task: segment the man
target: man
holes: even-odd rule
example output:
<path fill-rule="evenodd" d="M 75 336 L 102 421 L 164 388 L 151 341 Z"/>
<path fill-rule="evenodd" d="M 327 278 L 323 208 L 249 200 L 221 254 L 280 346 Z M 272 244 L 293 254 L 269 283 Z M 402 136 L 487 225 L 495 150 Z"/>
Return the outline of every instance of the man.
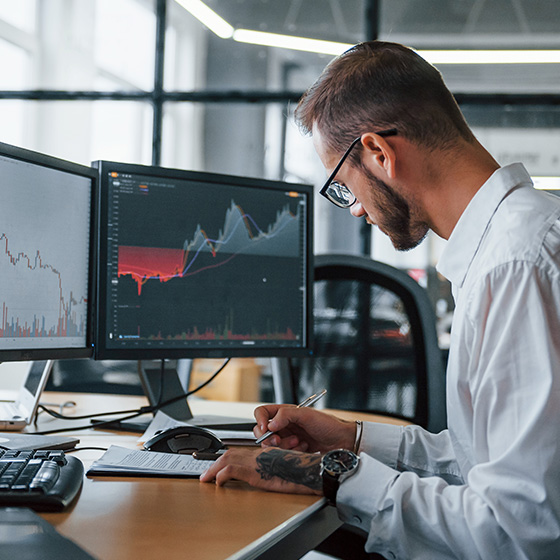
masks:
<path fill-rule="evenodd" d="M 534 190 L 527 172 L 520 163 L 501 168 L 473 136 L 438 72 L 411 50 L 396 44 L 373 42 L 358 45 L 333 61 L 301 100 L 296 115 L 303 129 L 313 134 L 314 145 L 327 170 L 335 170 L 321 193 L 383 230 L 398 249 L 408 250 L 418 244 L 430 229 L 448 241 L 437 269 L 451 281 L 456 304 L 447 375 L 448 430 L 433 435 L 416 426 L 400 427 L 367 423 L 362 428 L 311 409 L 272 405 L 256 409 L 257 436 L 270 429 L 276 434 L 264 442 L 262 449 L 228 452 L 201 478 L 221 485 L 233 477 L 272 491 L 324 493 L 336 504 L 340 518 L 368 533 L 366 548 L 390 558 L 545 559 L 560 558 L 560 199 Z M 338 479 L 332 468 L 332 451 L 337 448 L 360 452 L 358 464 L 340 467 L 346 474 Z"/>

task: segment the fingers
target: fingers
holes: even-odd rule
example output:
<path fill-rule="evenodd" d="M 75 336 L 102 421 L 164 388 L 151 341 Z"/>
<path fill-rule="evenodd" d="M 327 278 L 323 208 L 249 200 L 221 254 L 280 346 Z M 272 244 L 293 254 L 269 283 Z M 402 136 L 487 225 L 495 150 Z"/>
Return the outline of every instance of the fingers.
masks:
<path fill-rule="evenodd" d="M 204 472 L 200 475 L 200 481 L 205 482 L 213 482 L 217 476 L 224 467 L 223 466 L 225 462 L 225 457 L 231 451 L 227 451 L 217 460 Z"/>
<path fill-rule="evenodd" d="M 232 480 L 243 481 L 253 485 L 257 484 L 256 475 L 256 469 L 255 454 L 261 453 L 260 449 L 255 450 L 229 450 L 213 463 L 211 467 L 200 476 L 200 482 L 215 482 L 217 486 L 224 486 L 228 481 Z"/>
<path fill-rule="evenodd" d="M 215 478 L 216 486 L 222 486 L 230 480 L 243 480 L 249 482 L 253 475 L 253 469 L 242 466 L 235 464 L 230 464 L 219 470 Z"/>
<path fill-rule="evenodd" d="M 292 436 L 283 439 L 277 436 L 271 436 L 270 440 L 272 440 L 270 443 L 265 445 L 265 441 L 260 445 L 263 447 L 273 447 L 288 450 L 297 451 L 301 451 L 305 452 L 309 450 L 310 447 L 308 441 L 302 440 L 296 436 Z M 264 440 L 267 442 L 269 440 Z"/>
<path fill-rule="evenodd" d="M 340 420 L 323 412 L 312 408 L 298 407 L 291 405 L 266 405 L 256 409 L 255 416 L 258 422 L 253 431 L 257 438 L 261 436 L 270 430 L 274 434 L 266 438 L 261 444 L 263 448 L 276 447 L 284 449 L 294 449 L 312 452 L 329 450 L 333 448 L 340 447 L 339 443 L 346 432 L 346 424 L 349 425 L 353 434 L 355 430 L 354 423 Z"/>
<path fill-rule="evenodd" d="M 229 449 L 206 470 L 200 477 L 201 482 L 211 482 L 215 480 L 218 485 L 222 485 L 229 480 L 235 479 L 249 481 L 248 477 L 252 474 L 255 468 L 255 456 L 261 452 L 260 448 L 254 449 Z"/>
<path fill-rule="evenodd" d="M 308 414 L 313 409 L 303 408 L 299 408 L 294 405 L 266 405 L 255 410 L 255 417 L 258 413 L 258 418 L 257 422 L 259 427 L 263 433 L 269 430 L 275 432 L 279 432 L 291 424 L 299 425 L 302 421 L 301 418 Z"/>
<path fill-rule="evenodd" d="M 259 436 L 268 431 L 268 424 L 271 418 L 275 416 L 280 408 L 287 405 L 270 404 L 272 405 L 265 405 L 257 407 L 254 412 L 255 417 L 257 425 L 255 429 L 257 429 L 259 433 L 254 432 Z"/>

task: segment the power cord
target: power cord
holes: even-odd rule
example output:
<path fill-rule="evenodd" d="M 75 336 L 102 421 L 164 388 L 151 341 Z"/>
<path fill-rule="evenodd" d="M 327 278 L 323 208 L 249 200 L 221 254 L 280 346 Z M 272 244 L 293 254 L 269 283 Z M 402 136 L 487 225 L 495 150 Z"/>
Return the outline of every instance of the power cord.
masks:
<path fill-rule="evenodd" d="M 223 370 L 232 359 L 228 357 L 223 363 L 209 378 L 194 389 L 181 394 L 155 405 L 149 405 L 136 409 L 99 413 L 77 416 L 66 416 L 46 407 L 43 405 L 39 405 L 40 409 L 50 415 L 58 419 L 71 420 L 79 420 L 95 418 L 118 414 L 128 414 L 128 416 L 103 422 L 98 422 L 94 427 L 99 428 L 132 419 L 148 413 L 153 413 L 168 405 L 187 398 L 201 390 L 213 381 Z M 64 432 L 71 430 L 74 431 L 90 429 L 92 425 L 87 425 L 70 428 L 61 428 L 59 429 L 35 432 L 36 435 L 47 435 Z M 162 365 L 162 374 L 163 372 L 163 363 Z"/>

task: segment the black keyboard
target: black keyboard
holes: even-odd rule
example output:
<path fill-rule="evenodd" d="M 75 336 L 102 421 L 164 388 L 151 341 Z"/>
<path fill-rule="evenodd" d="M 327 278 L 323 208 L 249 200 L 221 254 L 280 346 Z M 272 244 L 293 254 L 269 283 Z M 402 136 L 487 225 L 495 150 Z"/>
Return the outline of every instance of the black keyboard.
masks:
<path fill-rule="evenodd" d="M 66 456 L 64 452 L 59 450 L 40 450 L 30 451 L 0 450 L 0 506 L 19 506 L 28 507 L 37 511 L 60 511 L 70 504 L 79 492 L 83 482 L 84 470 L 82 462 L 74 456 Z"/>

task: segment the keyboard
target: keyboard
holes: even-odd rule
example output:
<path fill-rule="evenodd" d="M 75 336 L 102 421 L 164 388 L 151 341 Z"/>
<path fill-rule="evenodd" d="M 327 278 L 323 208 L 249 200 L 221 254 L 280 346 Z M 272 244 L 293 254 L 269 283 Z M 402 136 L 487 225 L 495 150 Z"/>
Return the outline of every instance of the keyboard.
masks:
<path fill-rule="evenodd" d="M 19 506 L 26 507 L 39 511 L 61 511 L 71 503 L 80 490 L 83 482 L 84 470 L 82 462 L 75 457 L 66 455 L 62 450 L 41 450 L 29 451 L 0 449 L 0 506 Z"/>
<path fill-rule="evenodd" d="M 18 407 L 14 402 L 0 402 L 0 419 L 11 419 L 15 417 L 21 417 L 21 413 Z"/>

